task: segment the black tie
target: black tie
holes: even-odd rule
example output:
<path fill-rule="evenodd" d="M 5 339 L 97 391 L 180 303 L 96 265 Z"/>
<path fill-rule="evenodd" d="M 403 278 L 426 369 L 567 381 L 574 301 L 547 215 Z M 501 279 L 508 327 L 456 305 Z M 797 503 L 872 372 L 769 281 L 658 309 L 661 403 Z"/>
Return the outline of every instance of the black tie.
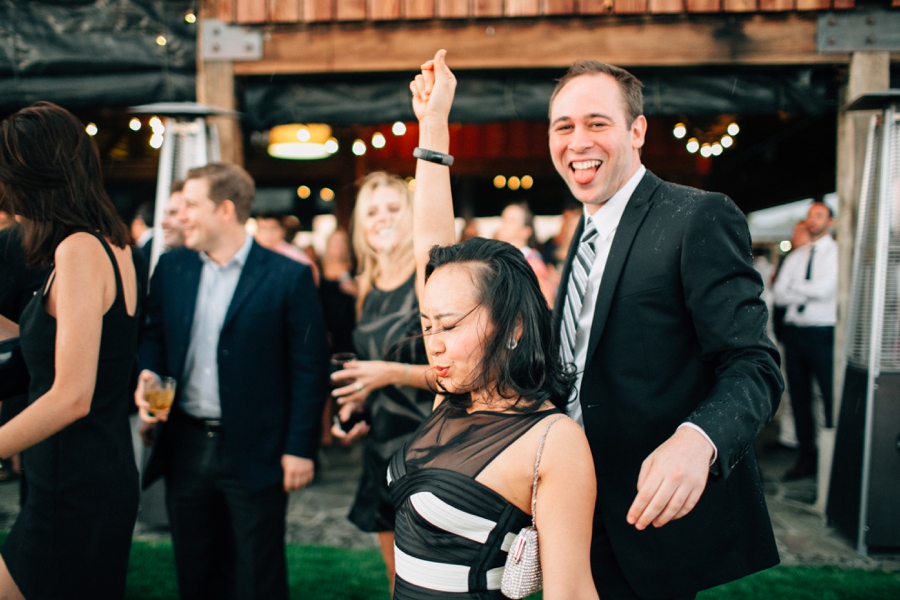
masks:
<path fill-rule="evenodd" d="M 805 280 L 811 280 L 812 269 L 813 261 L 815 246 L 811 246 L 810 251 L 807 267 L 806 271 Z M 800 304 L 797 309 L 798 313 L 804 312 L 805 308 L 805 304 Z"/>

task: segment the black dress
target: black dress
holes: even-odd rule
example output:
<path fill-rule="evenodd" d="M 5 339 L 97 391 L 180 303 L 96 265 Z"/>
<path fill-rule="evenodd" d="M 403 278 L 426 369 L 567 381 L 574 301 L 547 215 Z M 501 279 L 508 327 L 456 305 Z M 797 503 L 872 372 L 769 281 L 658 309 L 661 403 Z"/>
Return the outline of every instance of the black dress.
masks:
<path fill-rule="evenodd" d="M 394 508 L 385 478 L 387 467 L 391 458 L 430 413 L 435 393 L 407 386 L 390 385 L 374 391 L 366 400 L 371 428 L 364 441 L 363 456 L 363 469 L 357 494 L 348 518 L 363 531 L 372 532 L 392 531 L 394 526 Z M 404 284 L 394 290 L 384 291 L 375 288 L 367 295 L 359 321 L 353 335 L 356 354 L 362 360 L 380 360 L 410 364 L 426 364 L 427 360 L 421 333 L 421 326 L 415 290 L 415 277 L 411 276 Z"/>
<path fill-rule="evenodd" d="M 445 402 L 426 420 L 410 442 L 391 461 L 388 473 L 391 494 L 396 507 L 395 548 L 396 574 L 394 600 L 490 600 L 505 598 L 500 589 L 507 552 L 515 536 L 522 528 L 531 524 L 531 517 L 496 492 L 474 480 L 491 461 L 544 418 L 561 413 L 555 409 L 523 414 L 482 411 L 469 414 Z"/>
<path fill-rule="evenodd" d="M 130 399 L 129 381 L 136 348 L 139 318 L 127 314 L 120 273 L 114 256 L 106 241 L 97 234 L 115 268 L 116 299 L 103 318 L 96 385 L 89 414 L 24 452 L 24 465 L 29 477 L 28 497 L 1 551 L 4 560 L 13 579 L 27 600 L 54 599 L 112 599 L 124 597 L 126 575 L 132 535 L 138 507 L 138 479 L 128 419 Z M 23 313 L 20 324 L 22 352 L 31 374 L 29 402 L 33 402 L 49 390 L 55 377 L 56 320 L 45 311 L 45 292 L 34 296 Z M 52 273 L 47 277 L 52 286 Z"/>

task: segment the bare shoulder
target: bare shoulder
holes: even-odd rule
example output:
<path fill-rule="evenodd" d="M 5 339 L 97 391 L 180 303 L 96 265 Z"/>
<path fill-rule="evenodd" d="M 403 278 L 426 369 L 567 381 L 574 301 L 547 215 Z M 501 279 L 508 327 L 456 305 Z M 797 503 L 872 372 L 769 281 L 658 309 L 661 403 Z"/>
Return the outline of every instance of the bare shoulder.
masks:
<path fill-rule="evenodd" d="M 86 232 L 76 232 L 63 239 L 57 247 L 55 254 L 55 258 L 57 263 L 61 260 L 65 261 L 91 259 L 95 256 L 105 255 L 105 251 L 100 241 L 92 235 Z"/>
<path fill-rule="evenodd" d="M 65 238 L 57 247 L 54 257 L 58 274 L 76 274 L 79 278 L 104 276 L 103 267 L 109 262 L 104 248 L 99 240 L 89 233 L 83 232 L 76 232 Z"/>
<path fill-rule="evenodd" d="M 588 466 L 593 470 L 593 463 L 590 448 L 584 431 L 580 425 L 572 419 L 566 416 L 551 415 L 545 418 L 535 428 L 540 430 L 540 436 L 549 423 L 553 423 L 548 431 L 543 451 L 542 465 L 571 468 L 578 468 L 582 466 Z"/>
<path fill-rule="evenodd" d="M 547 440 L 545 443 L 545 453 L 551 446 L 565 449 L 579 449 L 583 446 L 587 450 L 587 439 L 583 429 L 577 422 L 565 415 L 551 415 L 541 420 L 536 428 L 542 432 L 552 423 L 548 431 Z"/>

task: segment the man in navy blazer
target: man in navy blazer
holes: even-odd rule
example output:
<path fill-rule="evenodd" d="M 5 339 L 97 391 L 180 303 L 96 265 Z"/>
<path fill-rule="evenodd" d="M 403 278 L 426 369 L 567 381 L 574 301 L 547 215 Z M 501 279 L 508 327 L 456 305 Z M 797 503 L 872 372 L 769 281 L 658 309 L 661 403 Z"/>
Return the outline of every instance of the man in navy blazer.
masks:
<path fill-rule="evenodd" d="M 181 598 L 287 599 L 288 595 L 284 543 L 287 494 L 313 481 L 318 426 L 326 391 L 327 362 L 325 334 L 317 292 L 308 267 L 259 246 L 244 230 L 254 195 L 254 183 L 246 171 L 236 165 L 212 164 L 190 171 L 183 190 L 184 204 L 180 214 L 187 246 L 162 255 L 152 277 L 146 309 L 147 319 L 140 346 L 141 380 L 135 397 L 145 421 L 166 420 L 156 425 L 154 450 L 144 475 L 145 487 L 164 474 L 167 500 Z M 142 391 L 156 374 L 174 376 L 178 383 L 174 406 L 168 414 L 150 415 Z"/>
<path fill-rule="evenodd" d="M 661 181 L 640 163 L 647 125 L 640 82 L 625 70 L 593 61 L 577 62 L 557 86 L 550 103 L 549 148 L 555 167 L 585 209 L 565 263 L 554 313 L 564 357 L 575 365 L 578 380 L 566 411 L 583 424 L 594 456 L 598 490 L 591 554 L 593 575 L 601 599 L 693 598 L 697 592 L 777 564 L 778 558 L 752 445 L 756 435 L 773 415 L 783 388 L 777 352 L 765 333 L 767 315 L 760 278 L 754 267 L 746 218 L 727 197 Z"/>

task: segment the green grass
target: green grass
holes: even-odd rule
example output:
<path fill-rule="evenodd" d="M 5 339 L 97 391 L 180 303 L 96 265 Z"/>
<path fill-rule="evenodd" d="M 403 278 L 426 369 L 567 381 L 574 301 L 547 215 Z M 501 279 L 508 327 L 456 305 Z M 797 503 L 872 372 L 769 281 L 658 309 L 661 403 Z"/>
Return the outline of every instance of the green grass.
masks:
<path fill-rule="evenodd" d="M 845 570 L 832 567 L 782 567 L 762 572 L 727 585 L 700 593 L 697 600 L 766 600 L 783 598 L 793 600 L 883 600 L 900 598 L 900 572 Z M 321 600 L 385 600 L 389 598 L 387 581 L 379 551 L 375 549 L 359 551 L 328 547 L 288 545 L 287 552 L 291 597 Z M 128 580 L 128 598 L 132 600 L 163 600 L 177 597 L 171 543 L 135 541 L 133 545 Z M 529 600 L 541 599 L 538 593 Z"/>
<path fill-rule="evenodd" d="M 775 600 L 783 598 L 793 600 L 883 600 L 900 598 L 900 572 L 845 570 L 832 567 L 788 567 L 780 566 L 699 594 L 697 600 Z M 287 552 L 291 598 L 313 598 L 317 600 L 388 600 L 389 594 L 383 563 L 378 549 L 356 550 L 317 546 L 303 546 L 288 544 Z M 178 598 L 171 541 L 156 542 L 135 540 L 132 547 L 127 584 L 127 599 L 132 600 L 168 600 Z M 0 533 L 0 543 L 5 539 L 7 533 Z M 538 600 L 542 596 L 538 594 L 528 600 Z"/>
<path fill-rule="evenodd" d="M 303 546 L 288 544 L 287 552 L 291 598 L 314 598 L 318 600 L 389 600 L 389 588 L 380 552 L 376 549 L 356 550 L 318 546 Z M 132 600 L 165 600 L 177 598 L 177 590 L 171 541 L 151 542 L 134 540 L 132 547 L 127 583 L 127 599 Z"/>

